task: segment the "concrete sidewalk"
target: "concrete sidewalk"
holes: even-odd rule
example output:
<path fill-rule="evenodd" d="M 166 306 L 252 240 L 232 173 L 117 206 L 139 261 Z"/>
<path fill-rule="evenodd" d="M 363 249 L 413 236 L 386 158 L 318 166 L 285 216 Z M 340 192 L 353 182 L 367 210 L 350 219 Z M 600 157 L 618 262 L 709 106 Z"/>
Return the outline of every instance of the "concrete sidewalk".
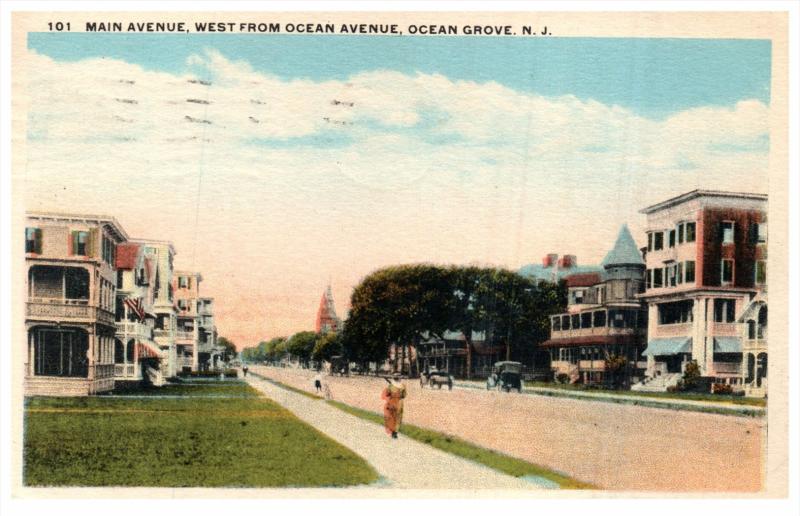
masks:
<path fill-rule="evenodd" d="M 383 478 L 380 485 L 370 487 L 404 488 L 409 489 L 540 489 L 535 483 L 507 475 L 406 438 L 401 434 L 398 439 L 391 439 L 380 426 L 344 412 L 319 400 L 315 400 L 280 387 L 267 381 L 249 376 L 245 380 L 255 388 L 328 436 L 352 450 L 369 462 Z"/>

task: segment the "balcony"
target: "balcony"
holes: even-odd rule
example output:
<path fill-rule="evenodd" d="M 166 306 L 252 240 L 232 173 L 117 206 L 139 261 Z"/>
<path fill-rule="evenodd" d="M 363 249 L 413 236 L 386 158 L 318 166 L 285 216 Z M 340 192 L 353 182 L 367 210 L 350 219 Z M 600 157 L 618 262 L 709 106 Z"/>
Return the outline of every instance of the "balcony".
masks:
<path fill-rule="evenodd" d="M 762 351 L 766 350 L 767 346 L 767 339 L 748 339 L 746 338 L 742 340 L 743 346 L 743 350 L 749 350 L 756 351 L 754 350 Z"/>
<path fill-rule="evenodd" d="M 154 329 L 153 331 L 153 335 L 155 338 L 170 339 L 174 338 L 174 334 L 173 334 L 172 330 L 166 329 Z"/>
<path fill-rule="evenodd" d="M 689 322 L 690 323 L 666 324 L 662 324 L 656 325 L 653 334 L 654 337 L 669 337 L 686 336 L 691 335 L 693 328 L 693 323 Z"/>
<path fill-rule="evenodd" d="M 644 332 L 646 329 L 624 328 L 608 327 L 603 326 L 599 327 L 583 328 L 553 331 L 551 333 L 551 339 L 557 339 L 578 337 L 601 336 L 633 335 L 639 332 Z"/>
<path fill-rule="evenodd" d="M 114 316 L 112 313 L 94 306 L 88 305 L 88 299 L 42 298 L 29 298 L 26 307 L 26 317 L 36 319 L 82 322 L 99 322 L 111 325 L 115 325 Z"/>
<path fill-rule="evenodd" d="M 117 333 L 125 335 L 125 337 L 137 337 L 146 340 L 152 340 L 154 335 L 153 329 L 146 325 L 138 322 L 121 321 L 116 323 L 117 329 Z"/>
<path fill-rule="evenodd" d="M 711 334 L 715 336 L 729 336 L 738 337 L 740 334 L 740 329 L 736 323 L 726 323 L 714 322 L 711 327 Z"/>
<path fill-rule="evenodd" d="M 180 331 L 180 330 L 175 332 L 175 341 L 187 341 L 194 344 L 194 331 Z"/>

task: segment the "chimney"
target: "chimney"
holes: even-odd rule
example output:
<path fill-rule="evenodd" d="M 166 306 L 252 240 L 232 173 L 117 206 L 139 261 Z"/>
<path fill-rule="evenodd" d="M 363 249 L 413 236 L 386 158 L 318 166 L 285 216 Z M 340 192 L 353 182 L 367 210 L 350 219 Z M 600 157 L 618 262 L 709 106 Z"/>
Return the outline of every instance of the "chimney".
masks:
<path fill-rule="evenodd" d="M 558 254 L 556 254 L 550 253 L 545 256 L 542 261 L 543 265 L 543 267 L 548 268 L 553 267 L 556 263 L 558 259 Z"/>
<path fill-rule="evenodd" d="M 577 266 L 577 259 L 575 255 L 563 255 L 559 261 L 559 268 L 568 269 Z"/>

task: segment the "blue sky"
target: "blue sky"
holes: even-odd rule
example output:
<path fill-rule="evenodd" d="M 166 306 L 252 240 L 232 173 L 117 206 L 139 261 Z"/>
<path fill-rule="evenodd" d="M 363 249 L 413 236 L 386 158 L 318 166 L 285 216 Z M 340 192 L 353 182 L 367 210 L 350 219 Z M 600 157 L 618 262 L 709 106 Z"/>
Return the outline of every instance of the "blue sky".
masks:
<path fill-rule="evenodd" d="M 592 99 L 607 105 L 619 105 L 647 118 L 658 119 L 678 111 L 700 106 L 730 106 L 741 100 L 754 99 L 769 105 L 771 44 L 768 40 L 600 38 L 564 38 L 388 37 L 260 35 L 187 35 L 30 33 L 28 47 L 59 61 L 73 61 L 96 57 L 120 59 L 149 69 L 174 73 L 188 71 L 187 58 L 211 47 L 230 59 L 247 61 L 257 71 L 288 79 L 343 80 L 360 71 L 391 70 L 406 73 L 442 74 L 454 81 L 497 82 L 515 90 L 550 97 L 573 95 L 582 100 Z"/>

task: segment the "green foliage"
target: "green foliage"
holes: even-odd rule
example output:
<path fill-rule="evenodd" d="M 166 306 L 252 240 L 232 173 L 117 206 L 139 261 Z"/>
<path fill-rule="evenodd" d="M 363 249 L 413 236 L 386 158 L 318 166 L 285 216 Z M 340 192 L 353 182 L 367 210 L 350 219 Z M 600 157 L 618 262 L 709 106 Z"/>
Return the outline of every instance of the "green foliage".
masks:
<path fill-rule="evenodd" d="M 468 358 L 472 351 L 472 331 L 483 331 L 495 346 L 506 345 L 513 356 L 531 352 L 535 343 L 545 340 L 549 334 L 549 315 L 564 310 L 566 303 L 566 288 L 564 284 L 538 283 L 506 269 L 456 266 L 444 267 L 426 264 L 416 264 L 387 267 L 374 272 L 366 277 L 353 291 L 350 316 L 345 325 L 342 342 L 345 354 L 355 362 L 382 361 L 388 356 L 389 347 L 394 344 L 402 346 L 417 342 L 425 335 L 442 336 L 446 330 L 459 331 L 465 334 Z"/>
<path fill-rule="evenodd" d="M 80 398 L 32 398 L 26 403 L 24 433 L 24 484 L 30 486 L 126 486 L 149 487 L 311 487 L 356 485 L 374 482 L 379 476 L 363 459 L 301 421 L 274 402 L 262 397 L 236 399 L 160 398 L 156 397 L 134 398 L 96 396 Z M 215 395 L 227 384 L 238 397 L 244 388 L 238 381 L 209 386 Z M 203 386 L 194 386 L 198 396 L 204 393 Z"/>
<path fill-rule="evenodd" d="M 243 349 L 242 355 L 245 362 L 257 363 L 262 362 L 277 362 L 281 360 L 286 353 L 286 345 L 287 339 L 284 337 L 277 337 L 267 341 L 262 341 L 256 346 Z"/>
<path fill-rule="evenodd" d="M 679 389 L 682 390 L 689 391 L 696 390 L 700 384 L 701 376 L 700 368 L 695 359 L 686 364 L 681 382 L 679 384 Z"/>
<path fill-rule="evenodd" d="M 317 333 L 309 331 L 295 333 L 286 343 L 285 348 L 290 355 L 301 363 L 306 364 L 310 361 L 311 357 L 316 345 L 319 336 Z"/>
<path fill-rule="evenodd" d="M 343 351 L 343 340 L 341 335 L 335 332 L 331 332 L 318 338 L 314 347 L 311 358 L 315 361 L 319 362 L 326 361 L 330 361 L 332 357 L 342 355 Z"/>
<path fill-rule="evenodd" d="M 234 359 L 238 354 L 235 344 L 225 337 L 219 337 L 217 340 L 217 346 L 225 348 L 224 355 L 224 360 L 227 361 Z"/>

